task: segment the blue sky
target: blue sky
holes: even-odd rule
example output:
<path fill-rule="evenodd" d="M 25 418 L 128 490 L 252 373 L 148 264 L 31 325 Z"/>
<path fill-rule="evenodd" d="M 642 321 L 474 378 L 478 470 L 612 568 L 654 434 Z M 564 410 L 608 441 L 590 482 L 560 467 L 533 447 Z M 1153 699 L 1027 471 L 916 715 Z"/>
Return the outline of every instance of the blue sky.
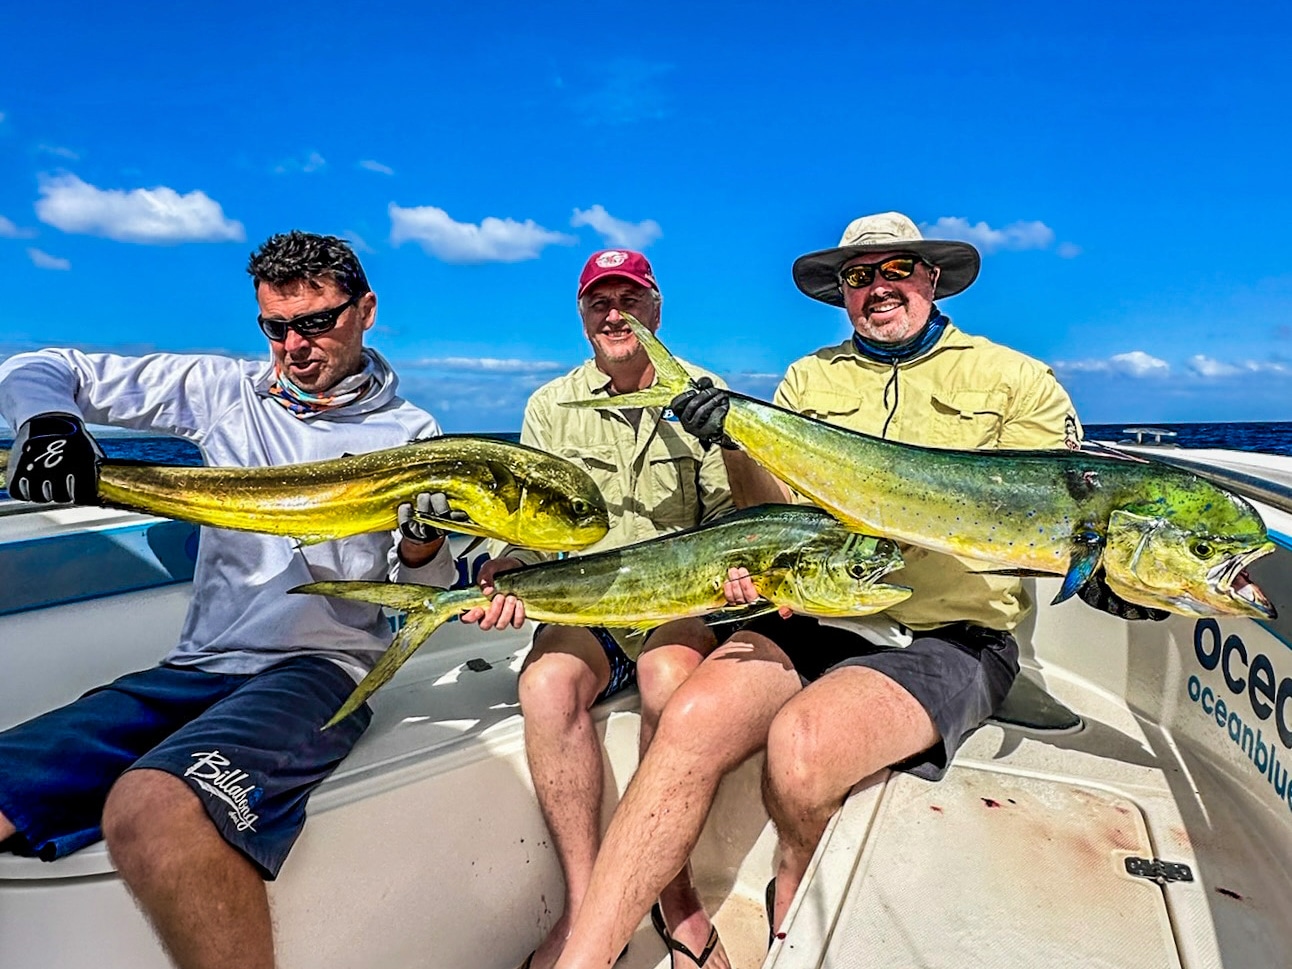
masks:
<path fill-rule="evenodd" d="M 1010 344 L 1053 365 L 1088 422 L 1292 419 L 1292 270 L 1287 263 L 1292 86 L 1285 65 L 1292 20 L 1280 5 L 1111 4 L 957 4 L 797 6 L 777 3 L 419 5 L 55 3 L 4 5 L 0 27 L 0 356 L 48 344 L 132 352 L 159 349 L 264 356 L 245 257 L 266 236 L 295 226 L 354 239 L 380 300 L 373 343 L 398 366 L 406 393 L 454 432 L 517 429 L 526 395 L 587 355 L 574 305 L 575 278 L 588 253 L 611 244 L 645 247 L 665 293 L 663 338 L 677 353 L 726 375 L 736 388 L 767 397 L 790 361 L 847 333 L 844 314 L 797 293 L 789 269 L 798 254 L 832 245 L 854 216 L 901 209 L 935 235 L 973 240 L 985 253 L 980 281 L 941 306 L 962 328 Z"/>

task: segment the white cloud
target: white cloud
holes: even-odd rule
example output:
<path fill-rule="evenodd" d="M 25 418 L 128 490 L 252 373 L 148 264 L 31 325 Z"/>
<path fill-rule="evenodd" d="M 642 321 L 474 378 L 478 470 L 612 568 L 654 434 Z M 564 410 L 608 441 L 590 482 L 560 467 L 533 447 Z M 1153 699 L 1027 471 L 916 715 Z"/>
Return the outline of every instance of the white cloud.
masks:
<path fill-rule="evenodd" d="M 356 252 L 371 253 L 375 251 L 358 233 L 351 230 L 346 230 L 342 233 L 342 237 L 348 241 Z"/>
<path fill-rule="evenodd" d="M 72 264 L 67 259 L 53 256 L 37 248 L 29 247 L 27 252 L 33 264 L 38 268 L 52 270 L 70 270 Z"/>
<path fill-rule="evenodd" d="M 388 166 L 374 160 L 362 160 L 358 162 L 358 167 L 377 173 L 387 175 L 394 175 L 394 170 Z"/>
<path fill-rule="evenodd" d="M 1053 231 L 1041 221 L 1017 221 L 999 229 L 994 229 L 985 222 L 971 223 L 966 219 L 959 217 L 942 217 L 932 224 L 921 224 L 921 230 L 927 237 L 934 238 L 963 240 L 971 243 L 987 254 L 1002 249 L 1018 250 L 1047 248 L 1054 243 L 1055 235 Z"/>
<path fill-rule="evenodd" d="M 43 153 L 70 160 L 79 160 L 80 155 L 71 149 L 46 143 L 42 143 L 37 146 L 37 150 Z"/>
<path fill-rule="evenodd" d="M 661 228 L 655 220 L 647 219 L 638 223 L 632 223 L 612 217 L 601 204 L 596 204 L 587 210 L 575 209 L 571 222 L 572 227 L 590 226 L 599 234 L 608 245 L 636 250 L 643 250 L 663 235 Z"/>
<path fill-rule="evenodd" d="M 404 367 L 504 374 L 550 374 L 562 372 L 570 369 L 570 365 L 551 361 L 535 361 L 513 358 L 508 359 L 465 357 L 444 357 L 440 358 L 427 358 L 403 364 Z"/>
<path fill-rule="evenodd" d="M 276 165 L 273 170 L 276 174 L 298 173 L 296 172 L 311 173 L 323 169 L 327 164 L 326 160 L 318 151 L 310 151 L 302 158 L 289 158 Z"/>
<path fill-rule="evenodd" d="M 1170 366 L 1167 362 L 1139 350 L 1118 354 L 1105 359 L 1100 359 L 1077 361 L 1057 361 L 1054 366 L 1057 373 L 1101 373 L 1118 374 L 1138 378 L 1167 376 L 1170 372 Z"/>
<path fill-rule="evenodd" d="M 1188 362 L 1189 369 L 1196 375 L 1203 378 L 1218 379 L 1254 374 L 1292 374 L 1292 365 L 1275 361 L 1245 361 L 1238 363 L 1228 363 L 1200 354 L 1191 357 Z"/>
<path fill-rule="evenodd" d="M 16 224 L 3 216 L 0 216 L 0 238 L 28 238 L 33 237 L 36 233 L 31 230 L 19 228 Z"/>
<path fill-rule="evenodd" d="M 416 241 L 429 254 L 450 263 L 516 262 L 537 258 L 544 247 L 552 244 L 571 245 L 578 241 L 575 237 L 548 230 L 531 220 L 518 221 L 487 216 L 479 225 L 454 221 L 444 210 L 433 206 L 403 208 L 392 202 L 388 207 L 392 225 L 390 238 L 393 245 L 399 245 L 406 241 Z"/>
<path fill-rule="evenodd" d="M 146 244 L 174 244 L 188 242 L 244 241 L 246 232 L 240 222 L 226 219 L 220 205 L 198 189 L 183 195 L 168 187 L 130 190 L 100 189 L 83 181 L 73 174 L 40 178 L 40 192 L 43 197 L 36 202 L 35 209 L 40 220 L 65 232 L 101 236 L 119 241 Z"/>

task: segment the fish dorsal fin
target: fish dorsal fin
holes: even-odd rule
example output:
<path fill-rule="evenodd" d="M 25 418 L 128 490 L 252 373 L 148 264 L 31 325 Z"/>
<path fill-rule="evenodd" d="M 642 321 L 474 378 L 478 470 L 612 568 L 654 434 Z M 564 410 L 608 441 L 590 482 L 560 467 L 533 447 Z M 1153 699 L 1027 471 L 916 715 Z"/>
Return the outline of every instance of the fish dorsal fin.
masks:
<path fill-rule="evenodd" d="M 1069 567 L 1060 590 L 1050 604 L 1058 604 L 1072 597 L 1092 577 L 1100 562 L 1104 547 L 1104 537 L 1089 524 L 1078 529 L 1071 538 Z"/>

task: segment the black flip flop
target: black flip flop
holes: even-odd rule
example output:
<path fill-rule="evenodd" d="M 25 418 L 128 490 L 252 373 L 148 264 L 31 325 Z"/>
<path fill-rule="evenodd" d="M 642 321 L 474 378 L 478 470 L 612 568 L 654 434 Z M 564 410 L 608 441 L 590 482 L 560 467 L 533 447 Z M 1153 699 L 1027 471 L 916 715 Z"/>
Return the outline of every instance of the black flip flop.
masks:
<path fill-rule="evenodd" d="M 651 918 L 654 929 L 667 946 L 669 950 L 679 952 L 694 962 L 702 968 L 718 944 L 719 938 L 716 927 L 711 924 L 711 929 L 705 946 L 698 956 L 684 944 L 677 941 L 669 934 L 660 906 L 657 901 L 651 908 Z"/>

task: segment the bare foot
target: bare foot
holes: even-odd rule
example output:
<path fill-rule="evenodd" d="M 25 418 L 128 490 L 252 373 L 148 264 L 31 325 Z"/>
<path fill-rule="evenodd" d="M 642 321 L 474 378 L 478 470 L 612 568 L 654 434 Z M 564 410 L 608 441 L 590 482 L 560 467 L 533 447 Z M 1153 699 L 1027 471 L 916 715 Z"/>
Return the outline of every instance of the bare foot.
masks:
<path fill-rule="evenodd" d="M 683 945 L 698 958 L 703 956 L 712 935 L 716 940 L 716 944 L 702 963 L 687 957 L 686 953 L 670 948 L 671 969 L 689 969 L 702 965 L 704 969 L 731 969 L 730 962 L 720 939 L 716 939 L 716 933 L 712 923 L 702 906 L 697 905 L 676 924 L 669 927 L 670 913 L 664 912 L 665 932 L 677 943 Z"/>

